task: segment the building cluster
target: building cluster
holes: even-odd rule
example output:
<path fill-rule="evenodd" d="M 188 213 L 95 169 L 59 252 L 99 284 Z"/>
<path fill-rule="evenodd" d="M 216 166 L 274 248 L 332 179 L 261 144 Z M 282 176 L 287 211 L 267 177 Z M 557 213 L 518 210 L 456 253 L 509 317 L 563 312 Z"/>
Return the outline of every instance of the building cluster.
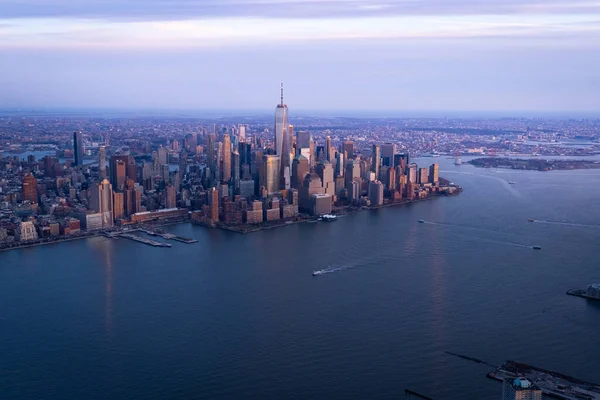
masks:
<path fill-rule="evenodd" d="M 194 221 L 211 225 L 255 225 L 283 220 L 293 220 L 302 215 L 323 215 L 341 207 L 379 206 L 395 202 L 408 201 L 455 190 L 441 182 L 437 163 L 423 169 L 411 162 L 408 152 L 399 152 L 395 143 L 372 144 L 369 151 L 359 151 L 353 140 L 332 141 L 331 135 L 317 141 L 309 129 L 295 130 L 289 119 L 288 108 L 283 101 L 283 87 L 280 100 L 275 110 L 275 123 L 271 132 L 262 128 L 252 131 L 249 125 L 215 124 L 165 139 L 151 131 L 147 137 L 124 132 L 125 139 L 113 136 L 112 145 L 107 134 L 97 132 L 88 134 L 78 130 L 71 134 L 69 141 L 57 141 L 55 152 L 38 158 L 32 153 L 26 159 L 0 152 L 0 243 L 43 240 L 93 231 L 115 229 L 130 224 L 192 217 Z"/>

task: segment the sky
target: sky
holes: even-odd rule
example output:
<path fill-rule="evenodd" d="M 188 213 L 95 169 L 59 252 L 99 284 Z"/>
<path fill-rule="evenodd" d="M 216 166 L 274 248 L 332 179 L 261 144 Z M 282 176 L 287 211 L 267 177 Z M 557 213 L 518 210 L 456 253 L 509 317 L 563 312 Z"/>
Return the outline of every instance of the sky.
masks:
<path fill-rule="evenodd" d="M 0 0 L 0 108 L 87 108 L 185 110 L 269 110 L 278 103 L 280 82 L 285 81 L 285 101 L 292 110 L 316 110 L 411 111 L 600 112 L 600 0 L 170 0 Z"/>

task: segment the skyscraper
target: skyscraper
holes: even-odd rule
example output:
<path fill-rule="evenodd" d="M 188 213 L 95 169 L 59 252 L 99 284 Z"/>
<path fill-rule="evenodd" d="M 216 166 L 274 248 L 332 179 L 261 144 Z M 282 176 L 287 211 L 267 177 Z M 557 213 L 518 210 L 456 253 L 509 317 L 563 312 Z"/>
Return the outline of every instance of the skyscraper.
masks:
<path fill-rule="evenodd" d="M 90 207 L 92 209 L 96 212 L 101 214 L 102 226 L 104 228 L 113 226 L 113 199 L 112 186 L 108 180 L 104 179 L 101 183 L 94 185 L 91 190 Z"/>
<path fill-rule="evenodd" d="M 228 182 L 231 178 L 231 143 L 229 134 L 226 134 L 223 136 L 222 155 L 221 157 L 223 166 L 222 167 L 222 182 Z"/>
<path fill-rule="evenodd" d="M 433 184 L 437 184 L 439 181 L 439 164 L 435 163 L 430 166 L 429 178 L 429 182 Z"/>
<path fill-rule="evenodd" d="M 326 145 L 325 152 L 327 161 L 332 162 L 333 162 L 333 154 L 334 150 L 332 147 L 331 142 L 332 144 L 331 138 L 332 137 L 328 136 L 326 138 Z"/>
<path fill-rule="evenodd" d="M 288 117 L 288 112 L 287 105 L 284 104 L 283 95 L 283 83 L 281 83 L 281 95 L 280 104 L 277 105 L 275 115 L 275 147 L 276 155 L 282 157 L 285 146 L 284 140 L 287 143 Z M 288 145 L 287 150 L 289 151 L 290 147 Z"/>
<path fill-rule="evenodd" d="M 37 180 L 32 174 L 28 173 L 23 177 L 21 197 L 21 201 L 27 201 L 38 204 Z"/>
<path fill-rule="evenodd" d="M 99 175 L 101 179 L 107 178 L 106 177 L 106 150 L 104 146 L 100 146 L 99 149 L 98 156 L 99 154 Z"/>
<path fill-rule="evenodd" d="M 264 177 L 264 185 L 267 191 L 268 195 L 275 194 L 279 192 L 280 179 L 279 172 L 280 157 L 275 155 L 263 155 Z"/>
<path fill-rule="evenodd" d="M 368 196 L 372 206 L 378 206 L 383 204 L 383 195 L 384 185 L 380 181 L 377 180 L 369 182 L 368 192 Z"/>
<path fill-rule="evenodd" d="M 429 170 L 426 168 L 420 168 L 419 171 L 419 182 L 417 183 L 424 184 L 428 183 L 429 177 Z"/>
<path fill-rule="evenodd" d="M 125 183 L 125 178 L 127 174 L 126 170 L 126 166 L 131 163 L 136 164 L 132 156 L 128 155 L 113 155 L 110 159 L 109 174 L 110 172 L 110 182 L 113 186 L 116 189 Z M 119 162 L 123 164 L 120 166 L 116 166 Z"/>
<path fill-rule="evenodd" d="M 503 391 L 502 400 L 542 400 L 542 392 L 540 388 L 534 385 L 528 380 L 524 378 L 518 378 L 514 379 L 506 378 L 503 382 Z"/>
<path fill-rule="evenodd" d="M 380 176 L 379 175 L 380 159 L 380 147 L 377 145 L 373 145 L 372 152 L 371 168 L 371 172 L 374 172 L 376 177 Z"/>
<path fill-rule="evenodd" d="M 232 181 L 233 191 L 234 195 L 239 193 L 240 185 L 240 156 L 239 152 L 236 151 L 232 153 L 231 165 L 232 164 L 231 171 L 232 169 Z"/>
<path fill-rule="evenodd" d="M 168 163 L 168 158 L 167 149 L 160 145 L 158 149 L 158 164 L 161 165 L 167 165 Z"/>
<path fill-rule="evenodd" d="M 207 135 L 206 156 L 206 165 L 211 169 L 209 170 L 214 171 L 215 151 L 216 135 L 213 133 Z"/>
<path fill-rule="evenodd" d="M 276 153 L 280 158 L 280 166 L 279 177 L 282 178 L 278 185 L 285 189 L 289 188 L 291 169 L 291 160 L 292 142 L 289 134 L 288 113 L 287 105 L 284 104 L 283 99 L 283 82 L 281 85 L 281 100 L 279 105 L 277 106 L 275 116 L 275 147 Z"/>
<path fill-rule="evenodd" d="M 219 220 L 219 191 L 214 187 L 210 190 L 209 194 L 210 210 L 210 220 L 212 224 L 216 224 Z"/>
<path fill-rule="evenodd" d="M 349 140 L 347 140 L 343 142 L 343 144 L 342 151 L 347 154 L 346 155 L 347 159 L 353 159 L 354 157 L 354 142 Z"/>
<path fill-rule="evenodd" d="M 311 136 L 310 132 L 306 131 L 297 131 L 296 146 L 296 155 L 301 154 L 306 158 L 310 167 L 312 154 L 311 153 Z"/>
<path fill-rule="evenodd" d="M 122 193 L 117 192 L 113 192 L 113 220 L 116 221 L 120 219 L 124 218 L 125 213 L 124 210 L 124 194 Z"/>
<path fill-rule="evenodd" d="M 394 156 L 396 152 L 396 145 L 392 143 L 386 143 L 381 146 L 381 157 L 383 161 L 383 165 L 388 166 L 393 166 L 394 158 Z"/>
<path fill-rule="evenodd" d="M 174 186 L 172 185 L 168 185 L 165 189 L 165 208 L 169 209 L 172 208 L 176 208 L 176 190 Z"/>
<path fill-rule="evenodd" d="M 74 162 L 76 166 L 80 166 L 83 165 L 83 156 L 84 152 L 83 147 L 83 139 L 82 132 L 80 131 L 75 131 L 73 135 L 74 151 Z"/>
<path fill-rule="evenodd" d="M 310 168 L 308 160 L 304 155 L 298 154 L 294 159 L 292 167 L 292 180 L 291 184 L 292 188 L 299 189 L 302 187 L 306 175 L 310 172 Z"/>

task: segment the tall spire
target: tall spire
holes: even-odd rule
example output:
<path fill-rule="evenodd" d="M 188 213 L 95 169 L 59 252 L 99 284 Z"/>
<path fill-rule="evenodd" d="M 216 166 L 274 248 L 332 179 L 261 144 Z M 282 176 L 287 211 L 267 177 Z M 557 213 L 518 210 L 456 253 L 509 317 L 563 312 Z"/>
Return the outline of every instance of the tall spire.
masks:
<path fill-rule="evenodd" d="M 283 96 L 283 88 L 284 90 L 283 84 L 283 80 L 281 83 L 281 101 L 280 105 L 282 106 L 284 105 Z"/>

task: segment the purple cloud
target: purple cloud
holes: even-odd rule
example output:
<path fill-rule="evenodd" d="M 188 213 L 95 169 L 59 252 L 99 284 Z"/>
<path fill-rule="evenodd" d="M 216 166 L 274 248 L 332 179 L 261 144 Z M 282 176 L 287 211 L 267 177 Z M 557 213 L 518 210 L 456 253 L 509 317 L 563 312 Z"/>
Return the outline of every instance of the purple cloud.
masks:
<path fill-rule="evenodd" d="M 116 0 L 112 1 L 100 0 L 5 0 L 0 3 L 0 17 L 7 18 L 69 17 L 120 19 L 132 20 L 159 19 L 163 20 L 193 18 L 239 17 L 286 18 L 330 18 L 356 16 L 424 15 L 531 14 L 547 13 L 558 14 L 583 14 L 600 12 L 600 7 L 596 1 L 586 0 L 571 2 L 564 0 L 383 0 L 203 0 Z"/>

